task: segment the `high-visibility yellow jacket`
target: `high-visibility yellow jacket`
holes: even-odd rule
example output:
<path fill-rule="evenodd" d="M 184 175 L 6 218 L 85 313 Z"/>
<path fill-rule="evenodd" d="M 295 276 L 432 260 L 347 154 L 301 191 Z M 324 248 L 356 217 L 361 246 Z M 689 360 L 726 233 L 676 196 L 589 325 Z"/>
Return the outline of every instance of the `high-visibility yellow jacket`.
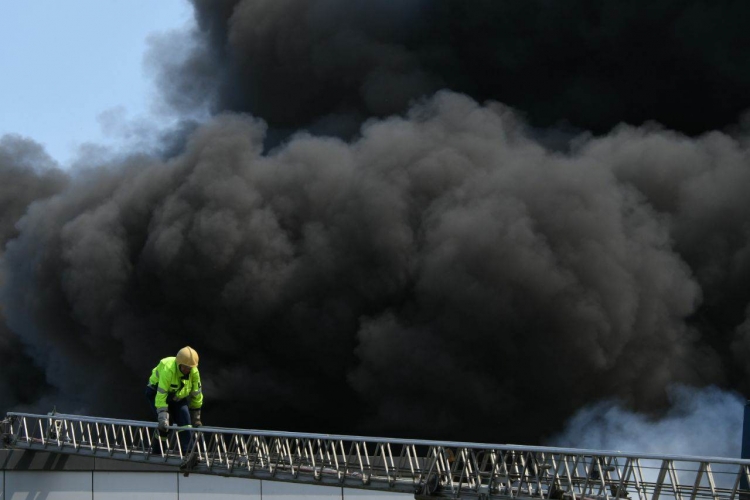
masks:
<path fill-rule="evenodd" d="M 169 395 L 173 395 L 173 399 L 177 401 L 188 398 L 188 405 L 190 409 L 197 409 L 202 407 L 203 399 L 200 375 L 197 367 L 193 367 L 188 375 L 182 374 L 174 357 L 168 357 L 161 360 L 157 366 L 153 369 L 149 381 L 149 385 L 154 386 L 157 392 L 155 400 L 156 409 L 168 407 L 167 399 Z"/>

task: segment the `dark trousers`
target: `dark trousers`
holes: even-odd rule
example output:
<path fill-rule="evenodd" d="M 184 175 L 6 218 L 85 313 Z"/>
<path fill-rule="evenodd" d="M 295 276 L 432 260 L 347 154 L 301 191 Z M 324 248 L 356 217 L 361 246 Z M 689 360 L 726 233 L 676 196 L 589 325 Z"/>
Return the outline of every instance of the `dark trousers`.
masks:
<path fill-rule="evenodd" d="M 191 419 L 188 405 L 187 398 L 180 401 L 173 400 L 171 394 L 167 399 L 168 409 L 170 420 L 170 425 L 175 424 L 180 427 L 191 426 Z M 145 395 L 151 409 L 154 420 L 158 420 L 158 414 L 155 404 L 155 400 L 157 393 L 156 388 L 150 385 L 146 387 Z M 192 432 L 187 431 L 178 432 L 183 455 L 190 451 L 191 439 Z M 152 453 L 161 453 L 158 441 L 158 439 L 153 439 Z M 161 437 L 167 437 L 167 435 L 160 434 Z"/>

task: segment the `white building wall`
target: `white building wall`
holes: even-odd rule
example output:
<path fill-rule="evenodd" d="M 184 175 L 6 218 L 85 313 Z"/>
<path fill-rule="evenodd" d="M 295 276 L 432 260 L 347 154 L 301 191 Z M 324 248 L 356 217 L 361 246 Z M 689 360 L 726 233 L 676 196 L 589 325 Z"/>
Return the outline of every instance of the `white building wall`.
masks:
<path fill-rule="evenodd" d="M 29 500 L 33 499 L 56 500 L 92 500 L 92 472 L 47 472 L 25 471 L 5 471 L 5 489 L 3 498 L 9 500 Z"/>
<path fill-rule="evenodd" d="M 125 472 L 93 472 L 93 500 L 179 500 L 177 474 L 171 473 Z"/>
<path fill-rule="evenodd" d="M 187 477 L 178 474 L 178 482 L 179 500 L 200 500 L 208 498 L 215 500 L 261 500 L 261 481 L 257 480 L 238 478 L 192 474 Z"/>
<path fill-rule="evenodd" d="M 262 493 L 261 500 L 296 500 L 300 499 L 313 500 L 342 500 L 342 487 L 320 486 L 305 484 L 291 483 L 268 481 L 262 481 Z"/>
<path fill-rule="evenodd" d="M 343 494 L 346 500 L 409 500 L 414 498 L 414 496 L 410 494 L 391 492 L 371 490 L 347 489 L 343 489 Z"/>
<path fill-rule="evenodd" d="M 406 494 L 342 488 L 338 487 L 256 480 L 195 474 L 185 477 L 181 474 L 169 472 L 61 471 L 21 471 L 7 470 L 2 472 L 2 488 L 0 500 L 144 500 L 148 499 L 161 500 L 328 500 L 410 500 L 414 496 Z"/>

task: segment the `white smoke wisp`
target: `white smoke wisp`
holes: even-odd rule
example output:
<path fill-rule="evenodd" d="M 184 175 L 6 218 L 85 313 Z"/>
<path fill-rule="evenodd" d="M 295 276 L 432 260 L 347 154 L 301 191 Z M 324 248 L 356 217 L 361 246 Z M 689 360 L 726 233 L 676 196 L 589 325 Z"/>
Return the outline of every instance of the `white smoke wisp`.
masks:
<path fill-rule="evenodd" d="M 665 416 L 656 419 L 625 409 L 616 400 L 605 400 L 581 409 L 567 423 L 564 430 L 549 440 L 548 444 L 556 446 L 656 454 L 666 454 L 738 458 L 741 450 L 744 399 L 736 393 L 722 390 L 714 386 L 702 388 L 674 385 L 667 390 L 671 405 Z"/>

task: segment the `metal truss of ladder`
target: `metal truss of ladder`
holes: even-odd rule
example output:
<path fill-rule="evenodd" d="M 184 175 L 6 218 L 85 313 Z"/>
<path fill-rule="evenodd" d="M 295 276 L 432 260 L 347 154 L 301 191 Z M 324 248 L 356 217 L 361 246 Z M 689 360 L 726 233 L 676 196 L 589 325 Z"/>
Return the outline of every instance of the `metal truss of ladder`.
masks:
<path fill-rule="evenodd" d="M 180 432 L 189 444 L 183 449 L 175 426 L 167 441 L 156 440 L 157 452 L 151 453 L 157 423 L 59 414 L 40 415 L 8 413 L 4 425 L 4 441 L 9 448 L 33 450 L 173 465 L 186 472 L 338 486 L 413 494 L 417 497 L 498 499 L 531 498 L 562 500 L 648 500 L 671 499 L 750 500 L 750 460 L 683 456 L 638 455 L 629 453 L 557 448 L 430 441 L 296 433 L 204 427 Z"/>

